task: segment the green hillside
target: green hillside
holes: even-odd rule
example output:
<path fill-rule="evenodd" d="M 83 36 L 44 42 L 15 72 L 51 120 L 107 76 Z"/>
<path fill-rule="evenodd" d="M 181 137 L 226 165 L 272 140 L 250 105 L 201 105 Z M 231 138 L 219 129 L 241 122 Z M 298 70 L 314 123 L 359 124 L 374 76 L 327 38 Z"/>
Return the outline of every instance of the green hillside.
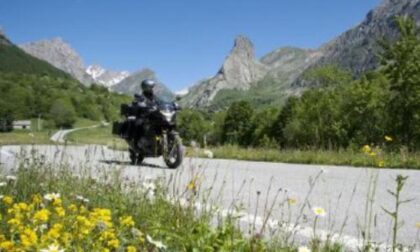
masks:
<path fill-rule="evenodd" d="M 0 34 L 0 72 L 9 73 L 21 73 L 30 74 L 45 75 L 64 78 L 71 78 L 70 75 L 58 69 L 46 62 L 36 58 L 26 53 L 22 50 L 9 41 L 4 35 Z"/>
<path fill-rule="evenodd" d="M 90 87 L 86 87 L 66 73 L 54 67 L 46 62 L 33 57 L 26 53 L 11 42 L 5 36 L 0 34 L 0 119 L 5 119 L 9 120 L 18 119 L 25 119 L 41 117 L 47 120 L 48 126 L 55 127 L 72 127 L 75 122 L 78 118 L 84 118 L 97 121 L 102 120 L 110 121 L 118 118 L 120 104 L 131 100 L 128 96 L 115 94 L 100 86 L 93 85 Z"/>

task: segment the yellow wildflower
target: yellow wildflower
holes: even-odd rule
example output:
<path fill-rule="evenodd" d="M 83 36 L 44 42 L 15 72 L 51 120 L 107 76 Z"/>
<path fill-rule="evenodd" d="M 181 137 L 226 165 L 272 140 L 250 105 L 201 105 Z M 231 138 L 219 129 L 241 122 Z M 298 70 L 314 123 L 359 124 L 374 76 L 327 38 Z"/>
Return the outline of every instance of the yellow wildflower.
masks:
<path fill-rule="evenodd" d="M 121 225 L 124 226 L 131 227 L 135 225 L 135 223 L 132 217 L 133 216 L 126 216 L 121 218 L 120 219 Z"/>
<path fill-rule="evenodd" d="M 65 215 L 65 211 L 63 207 L 56 207 L 55 210 L 58 216 L 60 217 L 64 217 Z"/>
<path fill-rule="evenodd" d="M 14 247 L 14 246 L 13 242 L 9 241 L 4 241 L 0 243 L 0 249 L 4 250 L 5 251 L 12 251 Z"/>
<path fill-rule="evenodd" d="M 115 248 L 115 249 L 119 247 L 119 240 L 117 239 L 113 239 L 109 241 L 108 240 L 107 244 L 109 247 L 114 248 Z"/>
<path fill-rule="evenodd" d="M 75 204 L 71 204 L 70 206 L 69 204 L 68 210 L 69 210 L 74 213 L 78 212 L 76 211 L 78 210 L 76 205 Z"/>
<path fill-rule="evenodd" d="M 33 217 L 35 221 L 44 222 L 48 221 L 50 213 L 49 210 L 45 209 L 40 209 L 42 210 L 37 211 L 34 215 Z"/>
<path fill-rule="evenodd" d="M 362 152 L 366 153 L 364 154 L 369 154 L 371 151 L 371 147 L 368 145 L 364 145 L 362 148 Z"/>
<path fill-rule="evenodd" d="M 137 252 L 137 249 L 133 246 L 129 246 L 126 248 L 126 252 Z"/>
<path fill-rule="evenodd" d="M 33 195 L 32 196 L 32 203 L 36 205 L 40 204 L 41 202 L 42 204 L 42 198 L 40 194 L 35 194 Z"/>
<path fill-rule="evenodd" d="M 28 228 L 25 228 L 23 232 L 20 236 L 21 242 L 24 248 L 29 248 L 37 244 L 37 238 L 38 240 L 36 233 L 32 230 Z"/>
<path fill-rule="evenodd" d="M 324 209 L 321 207 L 315 207 L 314 206 L 313 211 L 316 216 L 323 217 L 327 214 L 326 213 L 325 209 Z"/>
<path fill-rule="evenodd" d="M 17 218 L 13 218 L 11 219 L 7 222 L 7 223 L 14 228 L 16 228 L 20 227 L 21 223 L 21 221 Z"/>
<path fill-rule="evenodd" d="M 415 224 L 415 225 L 417 229 L 420 229 L 420 221 Z"/>
<path fill-rule="evenodd" d="M 287 201 L 289 205 L 295 205 L 297 202 L 298 201 L 294 198 L 288 198 Z"/>
<path fill-rule="evenodd" d="M 60 233 L 63 228 L 63 226 L 64 225 L 58 223 L 54 224 L 52 228 L 48 231 L 47 236 L 53 239 L 56 239 L 60 237 Z"/>
<path fill-rule="evenodd" d="M 3 202 L 7 205 L 11 205 L 13 202 L 13 198 L 9 196 L 4 196 L 2 200 L 3 200 Z"/>
<path fill-rule="evenodd" d="M 381 159 L 378 163 L 378 167 L 384 167 L 384 161 L 382 160 Z"/>
<path fill-rule="evenodd" d="M 384 141 L 391 142 L 393 141 L 393 138 L 391 136 L 385 135 L 384 139 L 386 140 Z"/>

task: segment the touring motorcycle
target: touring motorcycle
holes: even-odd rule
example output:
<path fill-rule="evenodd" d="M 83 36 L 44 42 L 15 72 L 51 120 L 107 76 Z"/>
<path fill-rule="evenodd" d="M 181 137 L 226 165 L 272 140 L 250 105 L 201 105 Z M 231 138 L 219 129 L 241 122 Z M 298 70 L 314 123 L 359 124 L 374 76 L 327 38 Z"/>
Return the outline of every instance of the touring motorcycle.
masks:
<path fill-rule="evenodd" d="M 113 123 L 113 134 L 125 139 L 129 146 L 129 154 L 131 162 L 133 165 L 141 164 L 145 157 L 156 157 L 163 156 L 164 161 L 169 168 L 175 169 L 182 163 L 183 157 L 183 149 L 181 139 L 177 130 L 176 119 L 176 115 L 180 108 L 175 102 L 159 102 L 158 104 L 145 108 L 140 108 L 135 105 L 121 104 L 121 114 L 125 120 Z"/>

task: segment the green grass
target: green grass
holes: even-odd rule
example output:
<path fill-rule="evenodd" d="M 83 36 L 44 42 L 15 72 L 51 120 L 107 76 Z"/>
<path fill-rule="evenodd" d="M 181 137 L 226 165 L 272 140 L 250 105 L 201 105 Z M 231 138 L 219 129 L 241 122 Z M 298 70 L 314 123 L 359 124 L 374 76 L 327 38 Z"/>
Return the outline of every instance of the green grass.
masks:
<path fill-rule="evenodd" d="M 108 125 L 106 126 L 100 126 L 95 128 L 83 129 L 72 132 L 67 135 L 66 138 L 70 144 L 95 144 L 104 145 L 118 149 L 127 149 L 127 145 L 123 139 L 113 136 L 111 132 L 112 130 L 112 125 Z"/>
<path fill-rule="evenodd" d="M 214 153 L 214 158 L 225 159 L 233 159 L 253 161 L 279 162 L 305 164 L 315 164 L 336 165 L 345 166 L 368 167 L 381 167 L 380 161 L 383 161 L 383 166 L 386 168 L 397 168 L 420 169 L 420 153 L 410 153 L 403 151 L 396 153 L 380 153 L 375 158 L 365 154 L 360 151 L 344 150 L 338 151 L 316 150 L 289 150 L 267 149 L 243 148 L 236 146 L 221 146 L 208 148 Z M 198 153 L 189 148 L 186 154 L 190 156 L 198 155 L 202 157 L 206 157 L 202 149 Z"/>
<path fill-rule="evenodd" d="M 26 130 L 13 130 L 15 131 L 4 133 L 0 133 L 0 145 L 10 145 L 33 144 L 52 144 L 55 142 L 50 141 L 50 137 L 55 131 L 44 130 L 39 132 L 33 132 Z"/>

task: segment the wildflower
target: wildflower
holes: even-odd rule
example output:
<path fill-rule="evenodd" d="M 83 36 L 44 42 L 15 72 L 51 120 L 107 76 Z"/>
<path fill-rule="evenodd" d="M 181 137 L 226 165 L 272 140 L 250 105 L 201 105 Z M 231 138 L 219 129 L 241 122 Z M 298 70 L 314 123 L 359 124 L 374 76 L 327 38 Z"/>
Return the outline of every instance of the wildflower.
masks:
<path fill-rule="evenodd" d="M 7 183 L 5 182 L 0 182 L 0 187 L 3 187 L 7 185 Z"/>
<path fill-rule="evenodd" d="M 149 243 L 153 244 L 156 248 L 161 249 L 166 249 L 166 246 L 160 241 L 156 241 L 152 239 L 148 234 L 146 237 L 146 238 Z"/>
<path fill-rule="evenodd" d="M 119 243 L 120 243 L 118 239 L 113 239 L 109 241 L 108 240 L 107 244 L 109 247 L 114 248 L 115 248 L 115 249 L 119 247 Z"/>
<path fill-rule="evenodd" d="M 5 204 L 7 205 L 11 205 L 13 202 L 13 198 L 9 196 L 4 196 L 2 199 Z"/>
<path fill-rule="evenodd" d="M 393 138 L 391 136 L 385 135 L 384 139 L 386 140 L 384 141 L 391 142 L 393 141 Z"/>
<path fill-rule="evenodd" d="M 204 156 L 205 154 L 207 158 L 213 158 L 214 156 L 213 152 L 210 150 L 206 149 L 205 151 L 204 149 Z"/>
<path fill-rule="evenodd" d="M 288 204 L 291 205 L 295 205 L 297 202 L 298 201 L 294 198 L 288 198 L 287 201 Z"/>
<path fill-rule="evenodd" d="M 52 244 L 52 246 L 51 244 L 48 248 L 44 249 L 41 249 L 40 252 L 64 252 L 64 249 L 59 249 L 61 248 L 57 245 Z"/>
<path fill-rule="evenodd" d="M 55 210 L 58 216 L 60 217 L 64 217 L 65 215 L 65 211 L 63 207 L 56 207 Z"/>
<path fill-rule="evenodd" d="M 326 214 L 325 208 L 324 210 L 322 207 L 314 207 L 313 210 L 314 214 L 319 217 L 324 217 Z"/>
<path fill-rule="evenodd" d="M 378 167 L 384 167 L 384 161 L 382 160 L 381 159 L 378 163 Z"/>
<path fill-rule="evenodd" d="M 60 194 L 58 193 L 49 193 L 45 195 L 44 194 L 44 199 L 46 199 L 48 201 L 52 201 L 56 200 L 60 198 Z"/>
<path fill-rule="evenodd" d="M 197 189 L 198 185 L 198 178 L 199 180 L 198 176 L 195 176 L 187 185 L 187 189 L 191 191 L 195 191 Z"/>
<path fill-rule="evenodd" d="M 368 145 L 364 145 L 362 148 L 362 152 L 365 152 L 363 153 L 368 154 L 372 151 L 370 146 Z"/>
<path fill-rule="evenodd" d="M 420 229 L 420 221 L 418 223 L 417 221 L 415 225 L 417 229 Z"/>
<path fill-rule="evenodd" d="M 20 236 L 21 242 L 24 248 L 29 248 L 35 245 L 37 242 L 38 237 L 37 237 L 36 233 L 32 230 L 28 228 L 25 228 L 23 232 Z"/>
<path fill-rule="evenodd" d="M 42 209 L 38 211 L 34 214 L 34 216 L 33 217 L 35 221 L 44 222 L 48 221 L 50 213 L 47 209 Z"/>
<path fill-rule="evenodd" d="M 48 231 L 47 236 L 51 238 L 56 239 L 60 237 L 60 233 L 63 228 L 63 225 L 58 223 L 54 224 L 52 228 Z"/>
<path fill-rule="evenodd" d="M 16 176 L 11 175 L 7 175 L 9 176 L 6 176 L 6 180 L 11 181 L 15 181 L 17 179 Z"/>
<path fill-rule="evenodd" d="M 121 225 L 129 227 L 131 227 L 135 225 L 135 223 L 132 217 L 133 216 L 126 216 L 121 218 L 120 219 Z"/>
<path fill-rule="evenodd" d="M 76 199 L 85 203 L 89 203 L 89 199 L 83 197 L 83 196 L 78 195 L 77 194 Z"/>
<path fill-rule="evenodd" d="M 35 195 L 32 195 L 32 203 L 37 205 L 41 203 L 42 203 L 42 199 L 41 195 L 37 194 L 33 194 Z"/>
<path fill-rule="evenodd" d="M 137 249 L 133 246 L 127 246 L 126 251 L 129 252 L 137 252 Z"/>
<path fill-rule="evenodd" d="M 311 251 L 308 247 L 304 246 L 302 246 L 298 248 L 298 252 L 311 252 Z"/>
<path fill-rule="evenodd" d="M 14 246 L 13 242 L 9 241 L 4 241 L 0 243 L 0 249 L 1 249 L 5 251 L 12 251 Z"/>

